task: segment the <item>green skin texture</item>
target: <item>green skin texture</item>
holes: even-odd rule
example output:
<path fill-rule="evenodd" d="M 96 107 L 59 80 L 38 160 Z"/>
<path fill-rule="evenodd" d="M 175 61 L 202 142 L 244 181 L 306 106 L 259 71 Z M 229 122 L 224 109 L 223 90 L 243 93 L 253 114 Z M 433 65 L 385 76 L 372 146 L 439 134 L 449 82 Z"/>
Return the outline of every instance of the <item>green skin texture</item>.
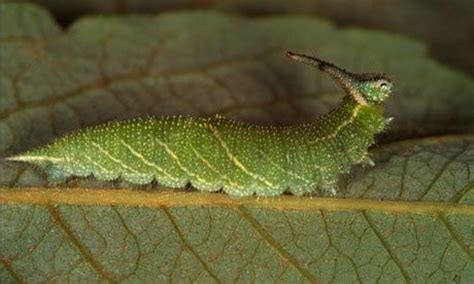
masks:
<path fill-rule="evenodd" d="M 347 172 L 353 164 L 363 162 L 367 157 L 367 149 L 374 141 L 374 135 L 384 129 L 383 107 L 380 101 L 388 95 L 376 86 L 379 80 L 352 82 L 357 90 L 364 90 L 363 96 L 367 103 L 362 104 L 350 95 L 345 96 L 336 108 L 311 123 L 285 127 L 267 127 L 241 123 L 218 116 L 212 118 L 174 117 L 137 119 L 123 122 L 113 122 L 67 135 L 45 147 L 10 158 L 10 160 L 34 163 L 44 169 L 52 181 L 59 181 L 69 176 L 85 177 L 93 174 L 98 180 L 113 180 L 121 178 L 134 184 L 147 184 L 155 180 L 166 186 L 180 188 L 190 183 L 199 191 L 217 191 L 222 189 L 230 195 L 238 197 L 251 195 L 268 196 L 279 195 L 286 191 L 299 195 L 311 192 L 318 188 L 332 187 L 340 173 Z"/>

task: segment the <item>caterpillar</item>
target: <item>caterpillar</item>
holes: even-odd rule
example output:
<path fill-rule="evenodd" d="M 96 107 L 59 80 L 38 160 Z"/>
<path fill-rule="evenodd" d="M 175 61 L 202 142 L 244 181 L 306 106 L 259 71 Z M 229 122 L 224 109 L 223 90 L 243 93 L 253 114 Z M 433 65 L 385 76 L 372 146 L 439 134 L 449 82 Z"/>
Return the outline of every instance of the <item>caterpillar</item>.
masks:
<path fill-rule="evenodd" d="M 287 51 L 288 58 L 314 66 L 334 79 L 346 93 L 340 103 L 331 111 L 312 122 L 299 125 L 278 127 L 253 125 L 231 120 L 218 115 L 208 118 L 174 116 L 159 118 L 150 117 L 120 122 L 111 122 L 69 134 L 44 147 L 7 158 L 7 160 L 31 163 L 45 170 L 50 180 L 57 181 L 72 176 L 86 177 L 92 175 L 97 179 L 107 181 L 121 178 L 133 184 L 148 184 L 154 180 L 167 187 L 184 187 L 189 183 L 199 191 L 215 191 L 222 190 L 230 195 L 238 197 L 251 195 L 272 196 L 288 192 L 299 195 L 311 192 L 318 188 L 329 188 L 334 185 L 341 173 L 348 172 L 353 164 L 372 161 L 368 158 L 367 149 L 374 141 L 374 135 L 382 131 L 388 122 L 383 116 L 383 103 L 392 91 L 391 79 L 383 73 L 353 73 L 317 58 Z"/>

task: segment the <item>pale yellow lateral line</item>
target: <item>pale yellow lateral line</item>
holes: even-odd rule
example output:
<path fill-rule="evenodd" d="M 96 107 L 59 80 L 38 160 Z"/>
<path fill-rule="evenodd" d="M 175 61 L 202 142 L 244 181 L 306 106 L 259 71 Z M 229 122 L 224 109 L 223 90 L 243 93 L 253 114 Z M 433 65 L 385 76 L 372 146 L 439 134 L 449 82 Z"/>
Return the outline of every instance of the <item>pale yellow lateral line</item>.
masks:
<path fill-rule="evenodd" d="M 14 156 L 5 158 L 5 160 L 10 161 L 28 162 L 37 161 L 48 161 L 52 163 L 60 163 L 65 161 L 65 159 L 63 158 L 54 157 L 46 156 L 30 156 L 21 155 L 17 156 Z"/>
<path fill-rule="evenodd" d="M 84 154 L 83 156 L 90 162 L 101 169 L 107 173 L 108 173 L 112 172 L 110 171 L 109 170 L 105 168 L 101 165 L 88 156 L 89 155 Z"/>
<path fill-rule="evenodd" d="M 196 206 L 205 208 L 214 207 L 234 208 L 244 206 L 251 208 L 260 208 L 268 210 L 290 210 L 315 212 L 319 214 L 320 210 L 353 210 L 357 211 L 374 210 L 387 213 L 410 214 L 428 214 L 436 216 L 438 214 L 461 214 L 467 216 L 474 216 L 474 204 L 460 204 L 452 202 L 402 201 L 338 198 L 322 198 L 318 197 L 308 198 L 295 196 L 259 197 L 232 198 L 225 194 L 197 192 L 180 192 L 172 191 L 148 192 L 129 189 L 100 189 L 66 188 L 55 189 L 49 188 L 12 188 L 0 187 L 0 204 L 60 205 L 109 206 L 113 205 L 149 207 L 151 208 Z"/>
<path fill-rule="evenodd" d="M 359 105 L 356 105 L 352 114 L 351 115 L 350 119 L 344 122 L 336 128 L 335 132 L 332 135 L 333 137 L 344 127 L 352 123 L 356 118 L 359 112 L 361 107 L 363 106 Z"/>
<path fill-rule="evenodd" d="M 168 178 L 174 181 L 179 181 L 179 179 L 172 176 L 162 168 L 157 165 L 154 163 L 148 160 L 142 155 L 138 152 L 133 149 L 129 144 L 122 140 L 120 140 L 121 144 L 127 148 L 132 154 L 138 158 L 145 164 L 154 168 L 164 175 Z"/>
<path fill-rule="evenodd" d="M 311 144 L 324 140 L 331 139 L 337 136 L 337 135 L 341 130 L 341 129 L 354 122 L 362 106 L 357 104 L 353 111 L 350 118 L 349 119 L 344 121 L 337 127 L 336 128 L 333 133 L 327 135 L 322 137 L 319 137 L 314 140 L 309 142 Z"/>
<path fill-rule="evenodd" d="M 279 165 L 272 161 L 263 151 L 259 150 L 257 151 L 259 152 L 266 158 L 268 162 L 278 169 L 284 173 L 299 179 L 307 183 L 311 183 L 310 181 L 302 177 L 291 171 L 287 170 L 283 168 Z"/>
<path fill-rule="evenodd" d="M 204 179 L 198 175 L 192 172 L 187 168 L 183 165 L 181 163 L 177 155 L 169 148 L 167 144 L 163 142 L 156 138 L 155 139 L 160 145 L 164 147 L 166 151 L 173 159 L 181 170 L 182 170 L 187 174 L 190 176 L 194 177 L 200 182 L 209 186 L 212 186 L 212 184 L 211 184 Z"/>
<path fill-rule="evenodd" d="M 240 185 L 235 183 L 231 180 L 225 175 L 223 174 L 210 164 L 210 162 L 206 159 L 191 145 L 190 146 L 195 155 L 203 162 L 204 162 L 207 167 L 213 171 L 218 175 L 229 182 L 229 184 L 237 189 L 243 189 L 244 187 Z"/>
<path fill-rule="evenodd" d="M 101 152 L 109 158 L 118 164 L 123 168 L 128 170 L 136 174 L 141 176 L 143 174 L 134 169 L 129 167 L 120 160 L 114 157 L 104 149 L 98 144 L 92 141 L 90 143 L 95 147 Z"/>
<path fill-rule="evenodd" d="M 267 180 L 264 178 L 256 174 L 251 172 L 233 155 L 230 150 L 220 136 L 220 135 L 217 130 L 213 126 L 209 124 L 209 128 L 210 128 L 213 134 L 220 143 L 227 155 L 234 164 L 245 173 L 255 179 L 264 183 L 268 186 L 272 188 L 276 187 L 275 186 Z"/>

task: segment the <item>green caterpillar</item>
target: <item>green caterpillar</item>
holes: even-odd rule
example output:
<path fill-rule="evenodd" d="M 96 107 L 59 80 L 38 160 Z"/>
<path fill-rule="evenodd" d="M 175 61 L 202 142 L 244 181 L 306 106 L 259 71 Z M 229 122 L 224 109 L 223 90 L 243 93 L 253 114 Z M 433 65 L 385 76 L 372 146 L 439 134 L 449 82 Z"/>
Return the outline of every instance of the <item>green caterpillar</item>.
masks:
<path fill-rule="evenodd" d="M 121 178 L 134 184 L 147 184 L 155 180 L 168 187 L 182 187 L 189 183 L 200 191 L 217 191 L 221 189 L 233 196 L 246 196 L 254 194 L 261 196 L 272 196 L 281 194 L 286 191 L 299 195 L 313 191 L 317 188 L 327 188 L 335 183 L 339 174 L 348 171 L 353 164 L 370 161 L 367 156 L 367 149 L 374 141 L 374 135 L 383 130 L 388 121 L 383 118 L 383 102 L 391 93 L 392 83 L 386 75 L 378 73 L 353 74 L 332 64 L 310 56 L 288 52 L 291 59 L 319 67 L 339 83 L 347 94 L 336 108 L 311 123 L 285 127 L 263 127 L 237 122 L 218 116 L 212 118 L 174 117 L 138 119 L 122 122 L 113 122 L 67 135 L 45 147 L 8 158 L 11 161 L 20 161 L 36 164 L 46 171 L 51 180 L 61 180 L 69 176 L 87 176 L 92 175 L 101 180 L 113 180 Z"/>

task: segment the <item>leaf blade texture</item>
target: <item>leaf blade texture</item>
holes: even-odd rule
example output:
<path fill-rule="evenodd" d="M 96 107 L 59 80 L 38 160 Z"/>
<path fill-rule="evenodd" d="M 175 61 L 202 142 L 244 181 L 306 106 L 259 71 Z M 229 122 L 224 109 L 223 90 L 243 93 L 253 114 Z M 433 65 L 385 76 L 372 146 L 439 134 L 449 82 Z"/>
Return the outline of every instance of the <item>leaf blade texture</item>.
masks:
<path fill-rule="evenodd" d="M 21 4 L 2 4 L 1 13 L 15 13 L 13 6 L 43 23 L 44 30 L 34 30 L 31 23 L 2 33 L 1 67 L 2 85 L 0 156 L 5 157 L 46 143 L 66 132 L 106 121 L 146 115 L 187 114 L 201 116 L 218 113 L 247 122 L 280 125 L 304 122 L 330 109 L 340 97 L 336 88 L 314 71 L 287 63 L 282 55 L 285 49 L 312 51 L 357 71 L 387 71 L 400 83 L 387 112 L 395 118 L 393 126 L 381 140 L 386 145 L 374 150 L 375 168 L 357 168 L 342 180 L 339 195 L 331 199 L 284 197 L 273 199 L 251 199 L 236 200 L 197 193 L 114 189 L 114 184 L 102 184 L 89 180 L 73 181 L 60 190 L 45 188 L 44 176 L 36 169 L 0 161 L 1 181 L 0 203 L 2 231 L 0 245 L 0 275 L 2 282 L 26 281 L 153 281 L 182 282 L 265 281 L 297 282 L 398 281 L 467 282 L 474 277 L 472 225 L 473 221 L 473 135 L 440 136 L 388 144 L 407 137 L 445 133 L 464 133 L 472 131 L 472 80 L 429 59 L 423 44 L 392 35 L 352 28 L 341 29 L 319 19 L 300 17 L 277 17 L 255 20 L 204 12 L 172 13 L 154 17 L 89 17 L 76 22 L 66 31 L 60 30 L 48 14 L 35 7 Z M 334 46 L 344 46 L 349 52 Z"/>

